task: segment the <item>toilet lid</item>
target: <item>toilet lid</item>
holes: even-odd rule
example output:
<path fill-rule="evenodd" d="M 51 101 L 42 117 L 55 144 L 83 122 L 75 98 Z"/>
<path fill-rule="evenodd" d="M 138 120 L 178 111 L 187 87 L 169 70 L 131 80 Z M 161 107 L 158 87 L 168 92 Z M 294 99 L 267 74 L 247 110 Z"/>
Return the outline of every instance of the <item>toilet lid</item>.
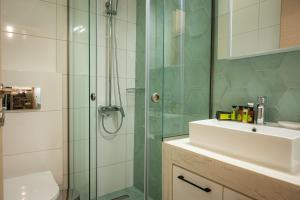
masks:
<path fill-rule="evenodd" d="M 49 171 L 45 172 L 41 172 L 18 177 L 10 178 L 4 180 L 4 200 L 56 200 L 59 195 L 59 188 L 53 177 L 52 173 Z"/>

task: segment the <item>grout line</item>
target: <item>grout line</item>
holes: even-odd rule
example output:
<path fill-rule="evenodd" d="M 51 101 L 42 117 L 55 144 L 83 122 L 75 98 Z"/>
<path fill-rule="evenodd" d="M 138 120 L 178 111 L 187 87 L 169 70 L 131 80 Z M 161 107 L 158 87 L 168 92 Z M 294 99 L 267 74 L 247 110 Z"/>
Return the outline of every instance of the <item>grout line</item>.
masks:
<path fill-rule="evenodd" d="M 1 30 L 2 33 L 10 33 L 22 36 L 28 36 L 37 38 L 44 39 L 57 40 L 57 39 L 56 37 L 52 38 L 54 37 L 43 36 L 40 36 L 32 34 L 28 34 L 27 32 L 26 34 L 17 32 L 12 31 L 14 32 L 9 32 L 5 30 Z"/>
<path fill-rule="evenodd" d="M 18 110 L 14 111 L 9 111 L 11 110 L 6 111 L 6 114 L 12 114 L 27 113 L 36 113 L 51 112 L 58 112 L 63 111 L 64 108 L 63 108 L 59 110 L 25 110 L 21 111 L 23 110 L 16 111 Z"/>
<path fill-rule="evenodd" d="M 63 150 L 63 145 L 62 147 L 56 148 L 52 148 L 46 149 L 35 151 L 31 151 L 19 153 L 9 154 L 3 154 L 3 157 L 7 157 L 18 156 L 26 154 L 39 153 L 48 151 L 52 151 Z"/>

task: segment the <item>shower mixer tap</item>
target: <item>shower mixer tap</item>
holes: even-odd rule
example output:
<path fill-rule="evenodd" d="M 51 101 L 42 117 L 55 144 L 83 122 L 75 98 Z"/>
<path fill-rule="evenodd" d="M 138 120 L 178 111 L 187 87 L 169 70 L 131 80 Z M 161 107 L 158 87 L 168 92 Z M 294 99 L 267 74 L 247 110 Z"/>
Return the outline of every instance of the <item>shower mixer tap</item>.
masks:
<path fill-rule="evenodd" d="M 107 116 L 111 115 L 108 113 L 113 112 L 120 112 L 123 118 L 124 116 L 125 118 L 125 113 L 123 107 L 119 106 L 100 106 L 98 110 L 99 114 L 103 116 Z"/>

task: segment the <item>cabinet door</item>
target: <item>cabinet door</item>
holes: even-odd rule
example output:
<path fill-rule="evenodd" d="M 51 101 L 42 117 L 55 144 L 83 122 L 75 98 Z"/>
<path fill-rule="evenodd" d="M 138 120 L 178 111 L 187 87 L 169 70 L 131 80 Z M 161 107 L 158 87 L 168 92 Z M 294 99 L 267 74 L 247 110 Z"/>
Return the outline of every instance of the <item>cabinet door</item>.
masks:
<path fill-rule="evenodd" d="M 224 199 L 222 200 L 253 200 L 241 194 L 233 191 L 227 188 L 224 188 Z"/>
<path fill-rule="evenodd" d="M 173 166 L 173 200 L 222 200 L 222 193 L 223 189 L 221 185 L 215 183 L 195 174 L 176 166 Z"/>

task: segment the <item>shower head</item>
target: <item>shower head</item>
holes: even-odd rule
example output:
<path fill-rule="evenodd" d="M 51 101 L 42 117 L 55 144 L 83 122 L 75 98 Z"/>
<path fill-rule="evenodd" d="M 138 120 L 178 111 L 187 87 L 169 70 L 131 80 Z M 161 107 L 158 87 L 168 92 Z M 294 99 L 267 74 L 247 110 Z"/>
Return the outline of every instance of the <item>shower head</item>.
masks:
<path fill-rule="evenodd" d="M 105 5 L 106 10 L 106 14 L 111 15 L 117 15 L 118 3 L 119 0 L 106 0 Z"/>

